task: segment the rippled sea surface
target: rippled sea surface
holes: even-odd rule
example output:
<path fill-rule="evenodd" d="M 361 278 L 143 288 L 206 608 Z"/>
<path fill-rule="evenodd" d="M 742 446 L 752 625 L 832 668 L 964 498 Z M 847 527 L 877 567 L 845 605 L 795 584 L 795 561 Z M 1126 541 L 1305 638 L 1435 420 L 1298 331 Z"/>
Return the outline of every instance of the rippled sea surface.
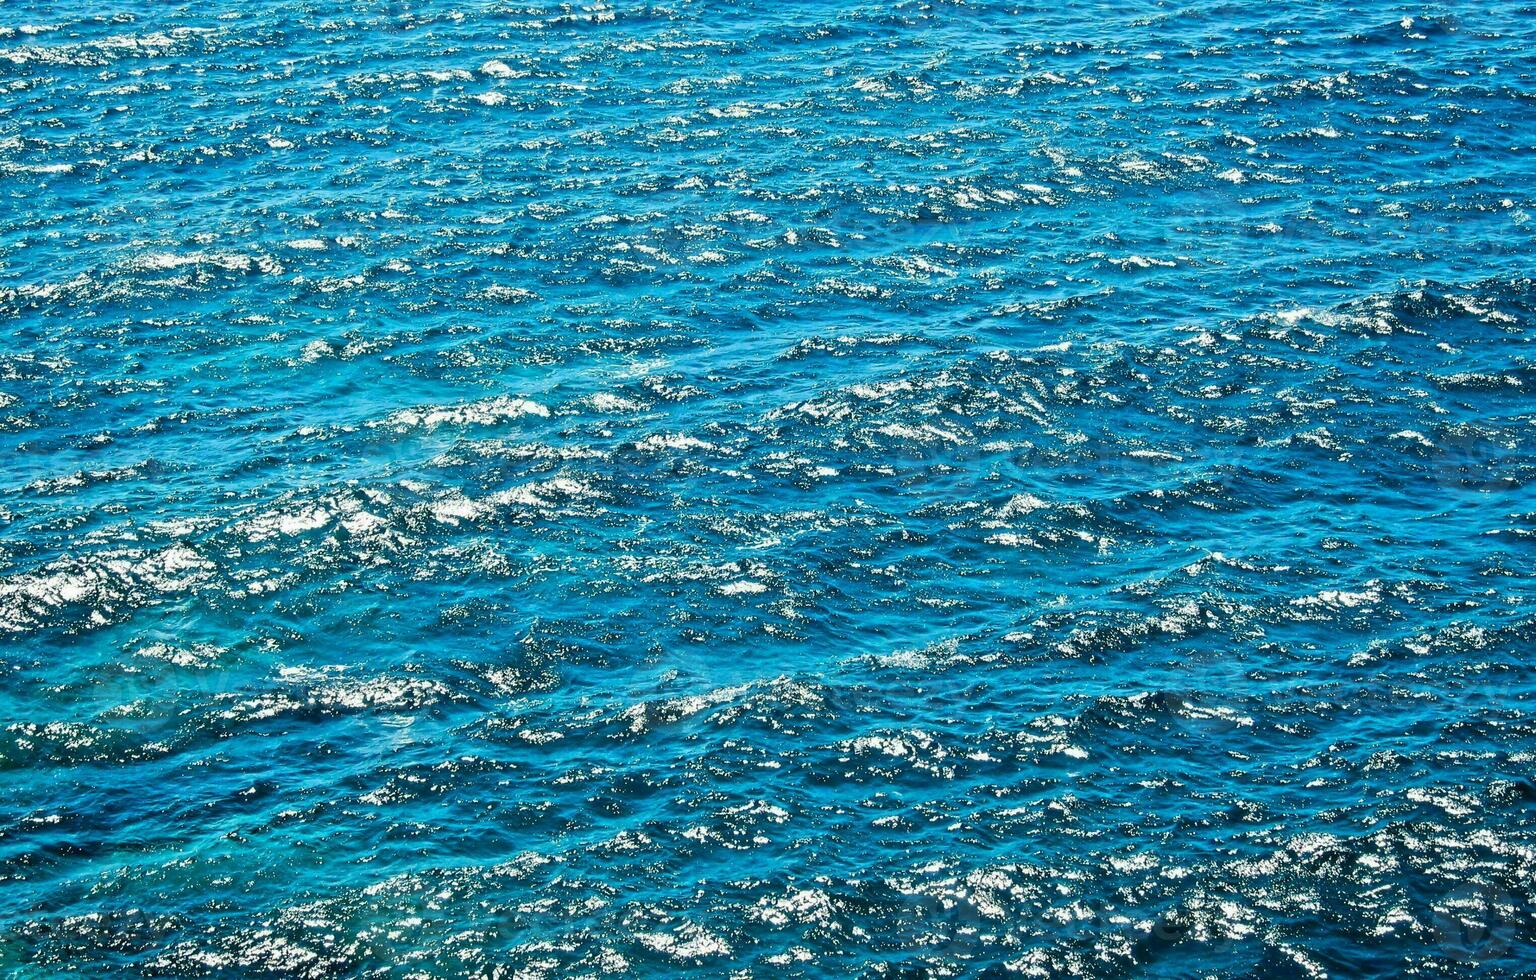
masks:
<path fill-rule="evenodd" d="M 0 963 L 6 976 L 559 977 L 1275 977 L 1520 976 L 1536 971 L 1536 348 L 1536 8 L 1524 0 L 1415 4 L 888 2 L 153 2 L 94 4 L 9 0 L 0 13 Z"/>

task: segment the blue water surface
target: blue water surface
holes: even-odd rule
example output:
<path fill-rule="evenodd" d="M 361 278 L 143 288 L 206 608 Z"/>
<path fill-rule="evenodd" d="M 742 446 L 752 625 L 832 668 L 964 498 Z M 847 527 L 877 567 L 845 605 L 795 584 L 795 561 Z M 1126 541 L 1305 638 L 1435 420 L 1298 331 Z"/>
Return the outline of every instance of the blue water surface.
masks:
<path fill-rule="evenodd" d="M 0 22 L 0 972 L 13 977 L 1424 977 L 1536 975 L 1536 430 L 1536 198 L 1536 8 L 1527 0 L 1403 3 L 630 0 L 341 0 L 94 3 L 6 0 Z"/>

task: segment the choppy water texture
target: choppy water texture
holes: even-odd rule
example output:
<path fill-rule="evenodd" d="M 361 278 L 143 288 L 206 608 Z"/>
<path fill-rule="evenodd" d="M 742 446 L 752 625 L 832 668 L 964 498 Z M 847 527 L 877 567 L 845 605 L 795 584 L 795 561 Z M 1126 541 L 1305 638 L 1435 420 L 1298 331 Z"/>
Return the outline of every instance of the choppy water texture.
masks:
<path fill-rule="evenodd" d="M 9 0 L 0 14 L 0 962 L 14 976 L 1029 976 L 1274 977 L 1517 976 L 1536 969 L 1533 617 L 1536 13 L 1529 4 L 1099 4 L 758 2 L 73 4 Z"/>

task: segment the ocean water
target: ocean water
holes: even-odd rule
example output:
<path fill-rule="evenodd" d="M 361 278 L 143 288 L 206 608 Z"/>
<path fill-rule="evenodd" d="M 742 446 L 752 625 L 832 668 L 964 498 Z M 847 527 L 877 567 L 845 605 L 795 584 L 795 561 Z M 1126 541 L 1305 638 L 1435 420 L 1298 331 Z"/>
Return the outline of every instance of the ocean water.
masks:
<path fill-rule="evenodd" d="M 0 10 L 0 967 L 4 977 L 1512 977 L 1536 973 L 1536 431 L 1536 8 L 1524 0 L 1421 4 L 895 2 L 340 0 L 105 3 L 8 0 Z"/>

